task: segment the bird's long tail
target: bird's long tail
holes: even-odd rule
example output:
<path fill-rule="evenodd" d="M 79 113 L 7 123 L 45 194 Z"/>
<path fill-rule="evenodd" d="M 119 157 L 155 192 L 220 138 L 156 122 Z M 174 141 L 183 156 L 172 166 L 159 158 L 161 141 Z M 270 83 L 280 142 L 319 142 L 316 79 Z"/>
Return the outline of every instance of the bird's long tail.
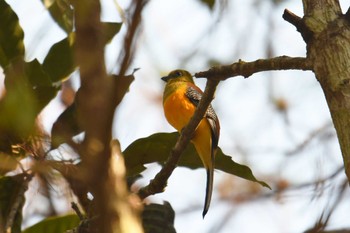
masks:
<path fill-rule="evenodd" d="M 203 212 L 202 214 L 203 218 L 204 218 L 209 209 L 212 195 L 213 187 L 214 171 L 214 164 L 212 164 L 213 166 L 211 166 L 206 169 L 207 175 L 206 189 L 205 202 Z"/>

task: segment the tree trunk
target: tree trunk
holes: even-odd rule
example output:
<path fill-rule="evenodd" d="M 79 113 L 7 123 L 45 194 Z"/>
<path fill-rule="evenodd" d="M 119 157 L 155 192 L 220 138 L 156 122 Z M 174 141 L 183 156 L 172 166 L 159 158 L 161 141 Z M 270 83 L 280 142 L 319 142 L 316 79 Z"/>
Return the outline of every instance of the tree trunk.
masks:
<path fill-rule="evenodd" d="M 338 0 L 303 0 L 304 8 L 304 13 L 303 22 L 305 26 L 309 31 L 310 35 L 307 40 L 307 56 L 311 61 L 313 65 L 313 70 L 317 79 L 320 83 L 326 98 L 332 118 L 337 134 L 341 149 L 344 162 L 345 171 L 348 179 L 350 182 L 350 22 L 348 17 L 342 14 Z"/>

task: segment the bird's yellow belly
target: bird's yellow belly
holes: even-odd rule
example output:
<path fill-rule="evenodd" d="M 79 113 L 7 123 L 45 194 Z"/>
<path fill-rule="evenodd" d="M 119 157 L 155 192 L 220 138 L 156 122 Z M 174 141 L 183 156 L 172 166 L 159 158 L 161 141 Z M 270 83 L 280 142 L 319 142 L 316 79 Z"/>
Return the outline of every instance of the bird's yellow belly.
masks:
<path fill-rule="evenodd" d="M 164 111 L 166 118 L 171 125 L 176 129 L 180 131 L 186 126 L 190 119 L 193 115 L 195 111 L 195 106 L 188 100 L 183 91 L 176 91 L 164 101 Z"/>

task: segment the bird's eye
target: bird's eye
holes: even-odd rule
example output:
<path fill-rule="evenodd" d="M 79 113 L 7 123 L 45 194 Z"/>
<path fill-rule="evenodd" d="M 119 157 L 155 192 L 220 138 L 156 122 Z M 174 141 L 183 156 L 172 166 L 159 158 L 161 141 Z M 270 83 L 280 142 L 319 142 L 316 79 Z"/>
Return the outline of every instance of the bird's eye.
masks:
<path fill-rule="evenodd" d="M 176 78 L 177 77 L 183 76 L 182 75 L 181 71 L 176 71 L 175 74 Z"/>

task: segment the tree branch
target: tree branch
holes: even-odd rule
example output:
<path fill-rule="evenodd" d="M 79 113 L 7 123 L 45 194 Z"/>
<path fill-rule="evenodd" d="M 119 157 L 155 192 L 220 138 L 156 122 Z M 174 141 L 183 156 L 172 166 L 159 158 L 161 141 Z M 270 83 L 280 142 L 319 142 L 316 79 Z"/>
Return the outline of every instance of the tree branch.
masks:
<path fill-rule="evenodd" d="M 307 58 L 297 57 L 279 56 L 281 57 L 277 57 L 268 59 L 261 59 L 251 62 L 245 62 L 241 60 L 237 62 L 230 65 L 213 67 L 207 71 L 195 73 L 196 78 L 203 77 L 210 79 L 221 80 L 225 80 L 231 77 L 238 76 L 243 76 L 247 78 L 253 74 L 263 71 L 282 70 L 288 70 L 292 69 L 299 70 L 312 70 L 313 68 L 312 64 Z"/>
<path fill-rule="evenodd" d="M 110 144 L 112 137 L 112 126 L 115 109 L 125 94 L 130 84 L 133 80 L 133 75 L 127 78 L 123 77 L 130 63 L 132 56 L 132 47 L 136 32 L 141 19 L 141 12 L 147 0 L 134 0 L 130 6 L 132 17 L 124 43 L 124 49 L 120 56 L 121 67 L 118 76 L 113 78 L 107 74 L 105 66 L 104 56 L 105 42 L 101 33 L 103 29 L 100 19 L 100 15 L 101 5 L 99 0 L 89 0 L 85 1 L 73 0 L 73 4 L 76 14 L 76 32 L 75 55 L 76 61 L 80 68 L 80 72 L 81 86 L 76 94 L 77 117 L 79 128 L 85 130 L 85 135 L 83 143 L 79 148 L 79 154 L 82 159 L 81 167 L 80 169 L 85 185 L 94 196 L 93 202 L 91 206 L 93 209 L 88 212 L 88 218 L 97 218 L 89 226 L 89 232 L 102 232 L 106 233 L 119 232 L 126 232 L 123 222 L 119 221 L 131 216 L 138 220 L 138 215 L 130 210 L 130 216 L 119 210 L 115 204 L 122 197 L 118 195 L 116 187 L 120 188 L 115 181 L 115 174 L 110 169 L 115 158 L 112 155 Z M 136 224 L 136 219 L 132 225 L 141 229 L 140 224 Z M 124 231 L 117 231 L 121 226 Z M 130 232 L 138 232 L 129 228 Z M 126 181 L 120 178 L 120 182 Z M 134 209 L 131 205 L 129 209 Z"/>
<path fill-rule="evenodd" d="M 29 182 L 30 182 L 33 177 L 33 175 L 25 173 L 16 177 L 20 179 L 19 182 L 21 182 L 19 189 L 18 187 L 18 192 L 14 200 L 12 200 L 12 204 L 6 219 L 5 226 L 4 225 L 5 232 L 12 232 L 11 229 L 14 223 L 17 213 L 20 212 L 23 206 L 24 202 L 24 193 L 27 191 Z"/>
<path fill-rule="evenodd" d="M 295 26 L 298 32 L 300 32 L 302 36 L 304 41 L 307 43 L 312 38 L 313 34 L 311 30 L 306 26 L 303 20 L 303 19 L 296 15 L 292 12 L 287 9 L 285 9 L 283 15 L 282 14 L 283 19 Z"/>
<path fill-rule="evenodd" d="M 77 110 L 77 117 L 80 128 L 85 129 L 85 135 L 84 140 L 79 150 L 79 154 L 82 159 L 82 172 L 84 179 L 86 185 L 94 195 L 93 208 L 88 219 L 98 215 L 98 218 L 89 225 L 89 232 L 96 232 L 111 233 L 115 231 L 112 228 L 113 218 L 113 209 L 108 201 L 112 191 L 107 193 L 104 188 L 109 178 L 108 169 L 111 155 L 110 144 L 112 133 L 112 127 L 114 112 L 114 94 L 113 79 L 107 75 L 105 65 L 104 55 L 105 41 L 102 35 L 103 28 L 100 19 L 101 4 L 99 0 L 85 0 L 87 1 L 74 0 L 72 2 L 75 9 L 76 42 L 75 45 L 75 59 L 80 68 L 80 76 L 81 86 L 78 91 L 76 96 Z"/>
<path fill-rule="evenodd" d="M 112 222 L 113 232 L 128 233 L 143 233 L 143 230 L 140 218 L 139 217 L 141 210 L 140 200 L 136 194 L 130 194 L 127 185 L 125 181 L 125 174 L 126 170 L 124 160 L 124 158 L 120 149 L 120 145 L 118 140 L 114 140 L 111 142 L 112 154 L 111 161 L 109 169 L 110 178 L 106 186 L 106 191 L 110 191 L 113 190 L 109 196 L 108 204 L 110 202 L 110 208 L 114 208 L 113 217 L 114 221 Z"/>
<path fill-rule="evenodd" d="M 292 12 L 287 9 L 285 9 L 283 15 L 282 14 L 283 19 L 290 23 L 296 27 L 298 29 L 299 26 L 302 20 L 302 18 L 296 15 Z"/>
<path fill-rule="evenodd" d="M 215 91 L 219 81 L 218 79 L 208 79 L 204 93 L 202 98 L 193 116 L 187 126 L 182 130 L 181 134 L 176 143 L 174 147 L 171 151 L 168 159 L 161 170 L 149 184 L 139 190 L 139 195 L 141 199 L 143 199 L 151 195 L 162 192 L 166 186 L 168 179 L 177 165 L 177 164 L 182 153 L 190 141 L 196 128 L 203 117 L 211 101 L 213 100 Z"/>

